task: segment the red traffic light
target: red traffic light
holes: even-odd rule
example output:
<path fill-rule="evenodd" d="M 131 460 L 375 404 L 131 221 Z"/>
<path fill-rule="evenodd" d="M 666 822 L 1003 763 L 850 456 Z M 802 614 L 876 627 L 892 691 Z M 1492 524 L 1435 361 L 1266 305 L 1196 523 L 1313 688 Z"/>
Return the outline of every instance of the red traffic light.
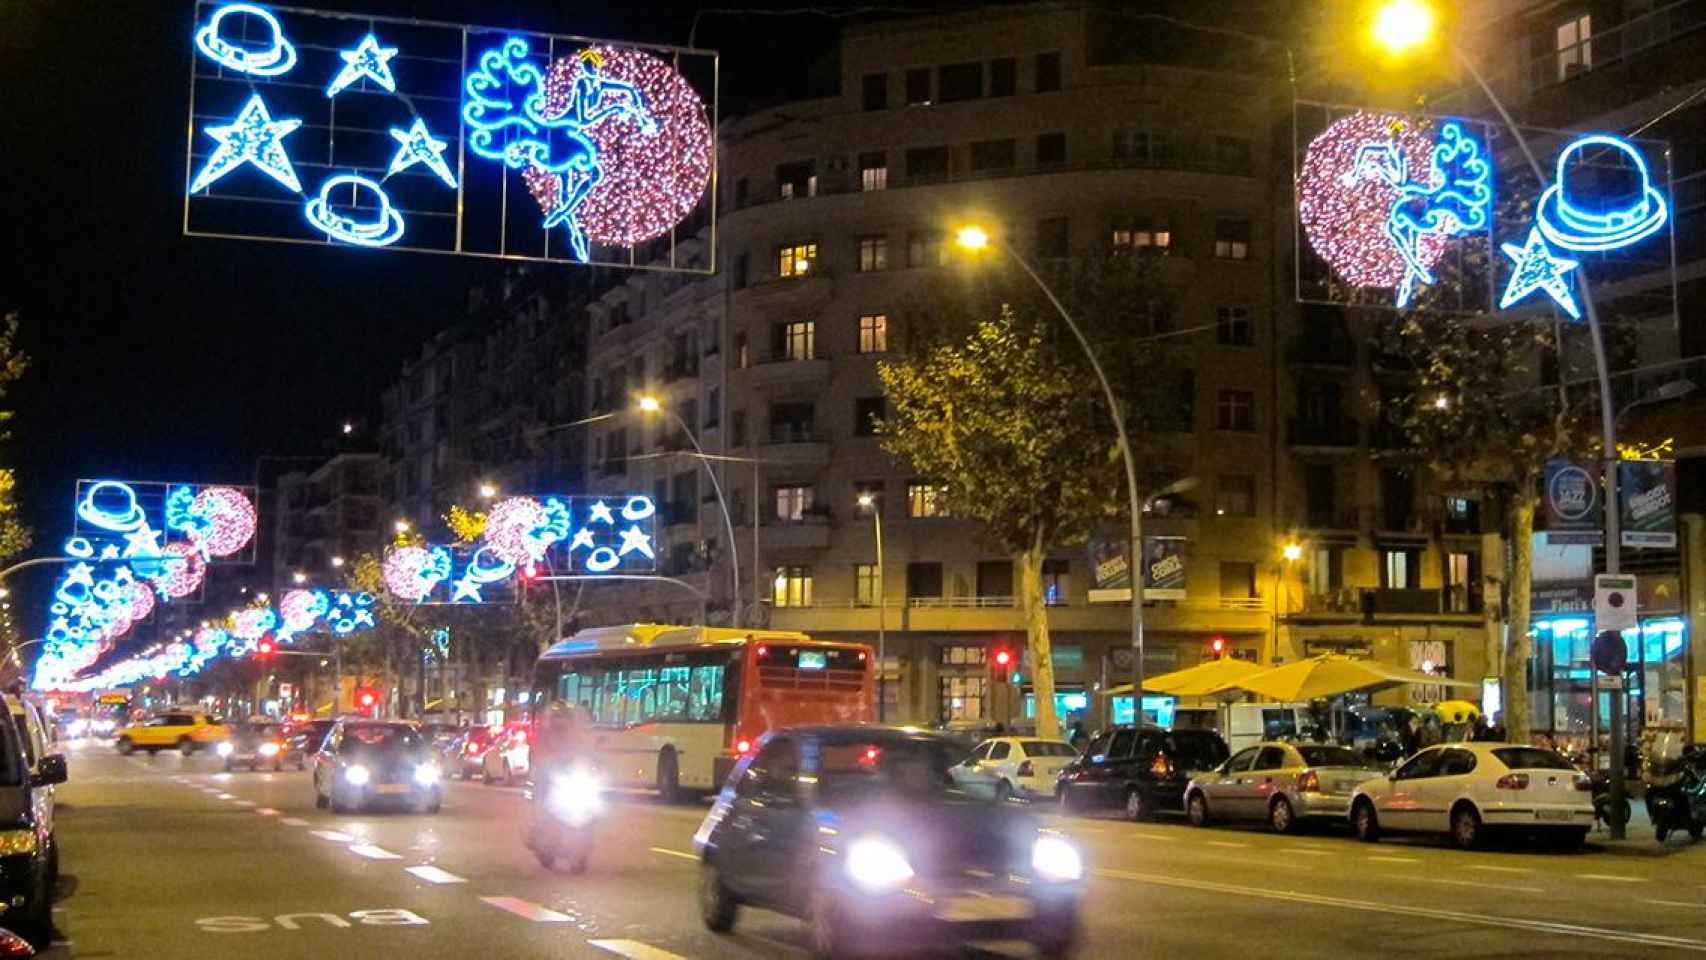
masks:
<path fill-rule="evenodd" d="M 1013 659 L 1012 651 L 1002 648 L 995 651 L 994 658 L 994 662 L 997 667 L 1004 668 L 1010 666 Z"/>
<path fill-rule="evenodd" d="M 359 699 L 360 705 L 365 708 L 373 706 L 376 702 L 376 695 L 369 691 L 365 691 L 360 694 Z"/>
<path fill-rule="evenodd" d="M 270 656 L 275 650 L 274 640 L 263 638 L 257 642 L 256 651 L 259 656 L 264 657 Z"/>
<path fill-rule="evenodd" d="M 1216 636 L 1209 641 L 1209 649 L 1213 657 L 1217 658 L 1224 657 L 1226 650 L 1226 642 L 1224 637 Z"/>

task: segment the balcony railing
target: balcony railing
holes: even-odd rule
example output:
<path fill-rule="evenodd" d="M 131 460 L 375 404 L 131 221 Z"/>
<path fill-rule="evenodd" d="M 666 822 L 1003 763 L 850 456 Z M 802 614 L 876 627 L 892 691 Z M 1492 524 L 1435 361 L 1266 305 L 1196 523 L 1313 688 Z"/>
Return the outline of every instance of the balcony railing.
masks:
<path fill-rule="evenodd" d="M 1354 419 L 1294 418 L 1288 422 L 1288 438 L 1292 446 L 1355 448 L 1360 444 L 1360 423 Z"/>
<path fill-rule="evenodd" d="M 974 609 L 1011 608 L 1017 605 L 1016 598 L 1011 596 L 913 596 L 907 598 L 907 606 L 917 609 Z"/>
<path fill-rule="evenodd" d="M 768 442 L 772 444 L 813 444 L 826 442 L 826 438 L 811 425 L 801 424 L 772 424 L 767 436 Z"/>

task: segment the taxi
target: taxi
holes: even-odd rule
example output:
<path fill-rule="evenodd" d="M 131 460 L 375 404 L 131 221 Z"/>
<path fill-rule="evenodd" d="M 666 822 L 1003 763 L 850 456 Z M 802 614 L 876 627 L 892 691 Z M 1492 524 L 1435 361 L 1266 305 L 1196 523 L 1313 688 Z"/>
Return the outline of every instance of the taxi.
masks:
<path fill-rule="evenodd" d="M 192 710 L 170 710 L 158 714 L 144 721 L 120 728 L 115 735 L 115 745 L 119 753 L 128 755 L 140 749 L 152 754 L 162 750 L 175 749 L 187 756 L 224 740 L 229 734 L 229 730 L 204 713 Z"/>

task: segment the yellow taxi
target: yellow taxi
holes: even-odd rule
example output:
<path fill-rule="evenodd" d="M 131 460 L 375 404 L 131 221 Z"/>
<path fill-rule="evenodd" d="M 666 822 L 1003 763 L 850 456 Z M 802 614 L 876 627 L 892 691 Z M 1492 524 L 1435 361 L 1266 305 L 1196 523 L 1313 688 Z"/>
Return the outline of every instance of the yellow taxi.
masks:
<path fill-rule="evenodd" d="M 144 721 L 121 728 L 115 733 L 117 750 L 126 756 L 137 750 L 143 750 L 152 754 L 164 749 L 176 749 L 186 756 L 225 739 L 229 734 L 228 730 L 205 713 L 192 710 L 170 710 L 155 715 Z"/>

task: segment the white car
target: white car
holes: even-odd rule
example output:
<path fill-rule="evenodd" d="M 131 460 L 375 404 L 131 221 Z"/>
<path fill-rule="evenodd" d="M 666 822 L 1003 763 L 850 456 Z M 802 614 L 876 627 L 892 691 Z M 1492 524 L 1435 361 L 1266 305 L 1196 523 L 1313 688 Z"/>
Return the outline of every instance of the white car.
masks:
<path fill-rule="evenodd" d="M 1052 798 L 1055 794 L 1058 773 L 1076 758 L 1077 754 L 1069 743 L 1029 737 L 1004 737 L 990 738 L 979 744 L 965 760 L 951 769 L 950 773 L 958 785 L 971 796 L 1002 801 L 1015 797 L 1026 799 Z"/>
<path fill-rule="evenodd" d="M 1489 829 L 1513 828 L 1550 834 L 1562 846 L 1578 846 L 1595 823 L 1590 779 L 1556 751 L 1540 747 L 1491 742 L 1447 743 L 1428 748 L 1411 757 L 1390 774 L 1363 782 L 1352 793 L 1349 821 L 1359 840 L 1376 842 L 1383 832 L 1418 832 L 1448 834 L 1459 847 L 1475 848 Z"/>

